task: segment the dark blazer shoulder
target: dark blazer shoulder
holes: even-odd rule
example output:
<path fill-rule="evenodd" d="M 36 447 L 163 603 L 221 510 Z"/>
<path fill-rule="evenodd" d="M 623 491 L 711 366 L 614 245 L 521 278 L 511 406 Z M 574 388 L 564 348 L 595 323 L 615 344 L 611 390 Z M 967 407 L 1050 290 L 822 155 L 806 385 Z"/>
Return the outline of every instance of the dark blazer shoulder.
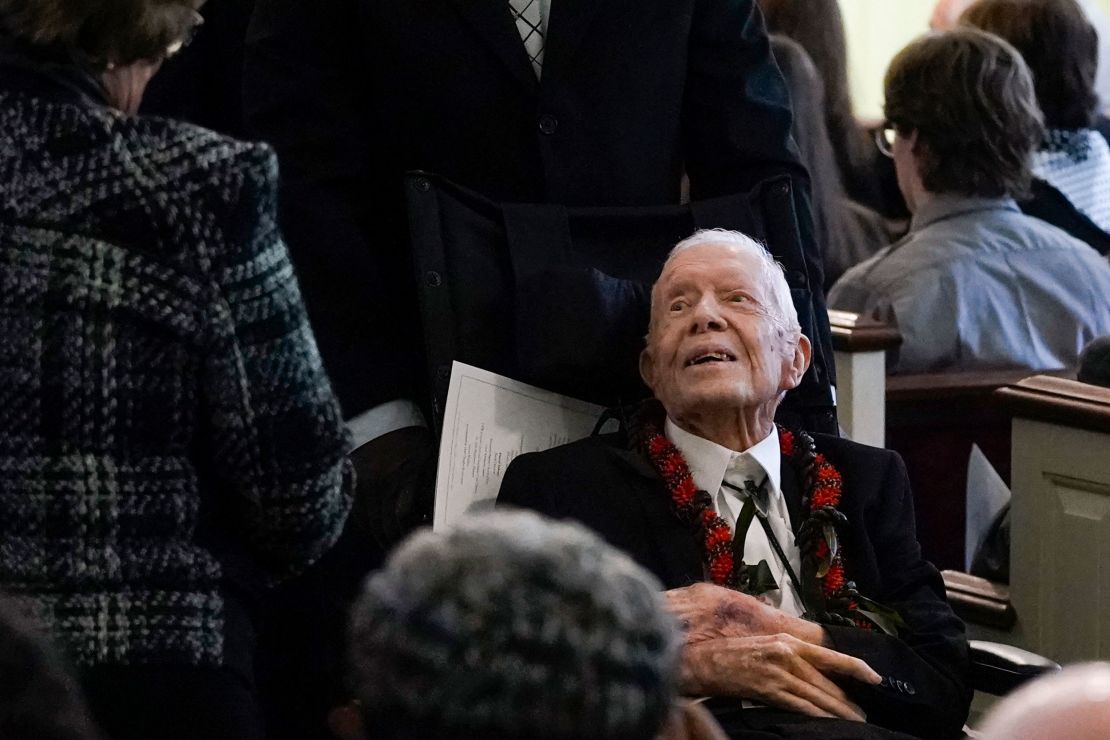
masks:
<path fill-rule="evenodd" d="M 592 466 L 596 464 L 612 462 L 613 458 L 622 456 L 627 451 L 627 444 L 624 435 L 620 433 L 608 433 L 610 434 L 595 435 L 541 451 L 525 453 L 514 459 L 510 465 L 510 469 L 514 466 L 532 469 L 564 469 L 568 466 Z"/>
<path fill-rule="evenodd" d="M 900 458 L 899 454 L 895 451 L 863 444 L 845 438 L 827 434 L 818 433 L 813 435 L 818 452 L 822 452 L 831 460 L 836 460 L 857 465 L 887 465 Z"/>
<path fill-rule="evenodd" d="M 551 516 L 564 516 L 580 508 L 588 512 L 591 507 L 605 505 L 603 499 L 619 498 L 630 480 L 650 478 L 653 474 L 648 462 L 636 453 L 628 449 L 623 434 L 616 433 L 593 436 L 546 450 L 522 454 L 511 462 L 503 479 L 498 498 L 499 503 L 533 508 Z M 605 490 L 612 495 L 599 497 L 593 492 Z"/>
<path fill-rule="evenodd" d="M 901 456 L 895 451 L 863 444 L 831 435 L 815 434 L 814 438 L 817 450 L 841 473 L 845 480 L 845 489 L 853 498 L 871 501 L 890 495 L 890 483 L 897 483 L 900 489 L 909 490 L 909 481 Z"/>

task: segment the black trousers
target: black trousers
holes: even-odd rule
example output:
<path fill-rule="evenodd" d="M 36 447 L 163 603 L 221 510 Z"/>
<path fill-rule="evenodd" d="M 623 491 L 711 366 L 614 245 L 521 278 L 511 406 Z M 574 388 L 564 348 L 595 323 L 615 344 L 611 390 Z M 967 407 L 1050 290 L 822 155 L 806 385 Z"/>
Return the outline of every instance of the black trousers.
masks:
<path fill-rule="evenodd" d="M 263 725 L 252 680 L 241 671 L 226 667 L 202 667 L 167 665 L 97 666 L 82 671 L 82 684 L 91 712 L 105 734 L 113 740 L 260 740 L 264 738 Z"/>
<path fill-rule="evenodd" d="M 360 528 L 351 516 L 341 539 L 323 558 L 301 575 L 281 585 L 266 595 L 259 622 L 256 670 L 269 740 L 333 740 L 325 722 L 328 710 L 352 699 L 345 686 L 345 656 L 347 626 L 350 607 L 367 573 L 381 565 L 384 555 L 374 543 L 371 535 Z"/>
<path fill-rule="evenodd" d="M 787 711 L 769 708 L 742 709 L 737 699 L 709 699 L 706 705 L 721 726 L 727 736 L 733 740 L 774 740 L 788 737 L 792 740 L 914 740 L 913 736 L 868 724 L 843 720 L 810 717 Z"/>

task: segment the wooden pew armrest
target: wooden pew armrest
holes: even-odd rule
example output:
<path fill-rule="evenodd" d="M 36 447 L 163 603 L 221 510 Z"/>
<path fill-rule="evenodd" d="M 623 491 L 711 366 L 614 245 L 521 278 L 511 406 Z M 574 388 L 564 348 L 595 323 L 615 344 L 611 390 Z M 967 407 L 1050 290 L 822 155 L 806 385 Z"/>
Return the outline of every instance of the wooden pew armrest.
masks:
<path fill-rule="evenodd" d="M 1014 417 L 1059 424 L 1101 433 L 1110 433 L 1110 389 L 1079 382 L 1071 378 L 1048 374 L 1040 374 L 1022 380 L 995 392 L 998 398 Z"/>
<path fill-rule="evenodd" d="M 1003 584 L 996 583 L 962 572 L 951 570 L 943 570 L 942 574 L 949 602 L 958 616 L 965 621 L 1006 631 L 1011 630 L 1016 620 L 1016 613 L 1011 603 L 1009 587 Z"/>
<path fill-rule="evenodd" d="M 847 353 L 882 352 L 899 346 L 903 340 L 896 327 L 849 312 L 829 310 L 828 314 L 834 351 Z"/>

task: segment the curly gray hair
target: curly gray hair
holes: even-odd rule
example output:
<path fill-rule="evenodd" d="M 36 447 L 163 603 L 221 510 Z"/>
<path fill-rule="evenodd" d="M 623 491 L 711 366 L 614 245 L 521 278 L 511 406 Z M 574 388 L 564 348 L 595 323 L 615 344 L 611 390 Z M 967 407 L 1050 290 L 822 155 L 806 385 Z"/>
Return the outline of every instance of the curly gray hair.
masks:
<path fill-rule="evenodd" d="M 532 513 L 499 511 L 466 518 L 447 534 L 416 533 L 397 549 L 382 570 L 369 578 L 353 611 L 350 635 L 350 670 L 355 694 L 376 726 L 380 717 L 399 725 L 411 724 L 454 736 L 615 739 L 652 737 L 660 728 L 675 694 L 680 635 L 676 621 L 665 611 L 658 581 L 633 561 L 578 525 L 552 522 Z"/>

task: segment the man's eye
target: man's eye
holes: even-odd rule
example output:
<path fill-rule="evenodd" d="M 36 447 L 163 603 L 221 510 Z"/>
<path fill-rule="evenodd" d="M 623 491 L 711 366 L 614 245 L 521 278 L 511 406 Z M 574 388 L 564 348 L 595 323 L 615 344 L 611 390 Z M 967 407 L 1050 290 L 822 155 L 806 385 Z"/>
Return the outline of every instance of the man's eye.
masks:
<path fill-rule="evenodd" d="M 684 309 L 686 305 L 684 301 L 674 301 L 670 306 L 670 312 L 676 312 L 680 311 Z"/>
<path fill-rule="evenodd" d="M 733 294 L 729 297 L 729 301 L 736 303 L 744 303 L 749 301 L 748 295 L 742 294 Z"/>

